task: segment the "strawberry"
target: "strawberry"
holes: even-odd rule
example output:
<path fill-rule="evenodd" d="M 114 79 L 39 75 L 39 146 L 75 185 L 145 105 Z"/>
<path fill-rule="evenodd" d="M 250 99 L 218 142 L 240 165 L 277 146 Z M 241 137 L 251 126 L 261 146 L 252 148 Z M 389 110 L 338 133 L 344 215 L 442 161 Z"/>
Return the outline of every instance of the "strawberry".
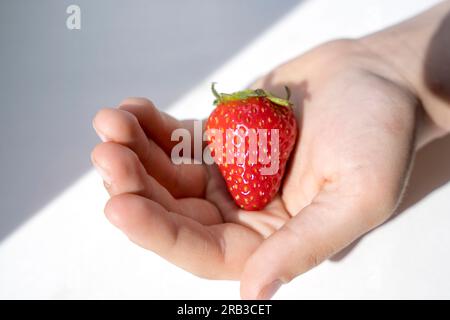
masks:
<path fill-rule="evenodd" d="M 261 89 L 240 91 L 231 94 L 219 93 L 215 90 L 213 82 L 212 91 L 216 98 L 214 102 L 216 106 L 206 122 L 206 136 L 212 156 L 225 180 L 228 189 L 236 204 L 246 210 L 261 210 L 271 201 L 278 191 L 285 171 L 287 161 L 294 146 L 297 135 L 297 124 L 289 98 L 290 92 L 286 86 L 287 99 L 281 99 Z"/>

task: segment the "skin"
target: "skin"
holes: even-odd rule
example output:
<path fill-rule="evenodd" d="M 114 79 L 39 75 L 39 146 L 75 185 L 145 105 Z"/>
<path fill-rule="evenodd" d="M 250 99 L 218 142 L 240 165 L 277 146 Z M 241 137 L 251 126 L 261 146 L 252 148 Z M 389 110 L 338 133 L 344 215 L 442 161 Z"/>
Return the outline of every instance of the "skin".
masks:
<path fill-rule="evenodd" d="M 150 100 L 142 98 L 127 98 L 116 108 L 101 109 L 95 117 L 94 127 L 104 142 L 96 146 L 92 153 L 92 161 L 103 177 L 106 188 L 111 196 L 105 208 L 106 217 L 134 242 L 188 271 L 203 278 L 240 280 L 242 298 L 270 298 L 280 286 L 316 266 L 389 218 L 399 205 L 416 150 L 450 130 L 450 106 L 445 94 L 446 78 L 435 74 L 443 68 L 435 68 L 434 74 L 424 76 L 428 71 L 423 68 L 437 31 L 450 10 L 450 2 L 446 1 L 425 13 L 402 24 L 358 40 L 339 40 L 324 44 L 282 65 L 257 81 L 252 87 L 262 88 L 283 96 L 283 86 L 288 85 L 292 92 L 291 100 L 297 107 L 297 116 L 300 132 L 280 193 L 262 212 L 248 212 L 237 208 L 226 191 L 225 184 L 216 167 L 198 164 L 176 166 L 170 162 L 170 150 L 176 142 L 170 142 L 171 131 L 181 127 L 192 129 L 192 121 L 179 121 L 159 111 Z M 445 52 L 438 59 L 446 59 Z"/>

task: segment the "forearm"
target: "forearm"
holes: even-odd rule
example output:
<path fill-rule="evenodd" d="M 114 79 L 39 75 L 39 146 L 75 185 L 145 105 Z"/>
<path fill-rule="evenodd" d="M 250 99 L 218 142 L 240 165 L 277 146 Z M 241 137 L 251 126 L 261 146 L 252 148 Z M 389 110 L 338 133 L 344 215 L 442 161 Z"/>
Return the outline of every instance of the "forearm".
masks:
<path fill-rule="evenodd" d="M 363 38 L 361 42 L 382 58 L 388 64 L 395 68 L 404 80 L 404 84 L 417 96 L 421 103 L 425 112 L 424 122 L 426 141 L 450 132 L 450 1 L 445 1 L 419 15 L 394 26 Z"/>

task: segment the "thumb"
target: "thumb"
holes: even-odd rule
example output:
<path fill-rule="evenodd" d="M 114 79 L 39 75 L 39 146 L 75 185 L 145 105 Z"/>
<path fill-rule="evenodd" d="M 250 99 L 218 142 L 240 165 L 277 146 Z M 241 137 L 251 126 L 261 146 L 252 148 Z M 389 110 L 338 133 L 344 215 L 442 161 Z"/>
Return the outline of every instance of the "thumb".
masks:
<path fill-rule="evenodd" d="M 363 234 L 384 221 L 387 215 L 369 211 L 367 206 L 360 203 L 350 203 L 356 199 L 351 197 L 349 203 L 345 203 L 346 199 L 341 194 L 322 191 L 313 202 L 302 210 L 281 228 L 266 240 L 262 244 L 247 261 L 241 277 L 241 298 L 246 299 L 270 299 L 280 286 L 316 266 L 326 259 L 339 251 Z"/>

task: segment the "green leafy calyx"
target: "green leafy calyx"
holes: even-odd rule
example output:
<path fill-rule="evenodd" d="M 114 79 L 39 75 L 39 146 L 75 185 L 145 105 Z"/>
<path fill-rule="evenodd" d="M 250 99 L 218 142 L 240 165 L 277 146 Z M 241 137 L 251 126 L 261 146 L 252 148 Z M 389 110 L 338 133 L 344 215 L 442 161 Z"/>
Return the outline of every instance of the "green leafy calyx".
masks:
<path fill-rule="evenodd" d="M 284 99 L 278 97 L 269 92 L 262 89 L 256 89 L 254 90 L 248 89 L 236 92 L 230 94 L 224 93 L 218 93 L 215 87 L 216 82 L 213 82 L 211 86 L 212 92 L 216 99 L 214 101 L 214 106 L 221 103 L 225 103 L 233 101 L 237 101 L 255 97 L 261 97 L 266 98 L 275 104 L 286 107 L 293 107 L 289 100 L 291 94 L 290 89 L 286 86 L 284 86 L 286 93 L 286 98 Z"/>

